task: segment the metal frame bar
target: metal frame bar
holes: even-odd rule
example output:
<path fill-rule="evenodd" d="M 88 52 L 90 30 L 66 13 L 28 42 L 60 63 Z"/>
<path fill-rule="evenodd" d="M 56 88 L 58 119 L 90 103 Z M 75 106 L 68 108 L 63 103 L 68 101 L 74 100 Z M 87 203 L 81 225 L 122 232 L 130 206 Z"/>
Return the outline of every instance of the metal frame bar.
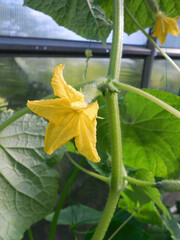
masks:
<path fill-rule="evenodd" d="M 67 56 L 71 55 L 72 56 L 76 55 L 84 56 L 85 51 L 90 45 L 95 57 L 109 57 L 111 47 L 111 43 L 107 43 L 106 48 L 102 43 L 98 42 L 91 41 L 91 45 L 88 41 L 83 41 L 61 40 L 57 39 L 37 38 L 15 37 L 4 36 L 0 36 L 0 55 L 8 56 L 5 54 L 20 55 L 40 56 L 51 55 L 58 56 L 62 55 Z M 123 57 L 129 56 L 136 57 L 146 57 L 151 55 L 153 48 L 152 46 L 148 41 L 147 46 L 130 45 L 124 44 L 123 47 Z M 174 58 L 180 58 L 180 49 L 168 48 L 162 48 L 168 55 Z M 161 53 L 157 52 L 155 57 L 161 57 Z"/>
<path fill-rule="evenodd" d="M 58 56 L 69 57 L 69 56 L 74 57 L 85 57 L 85 51 L 90 45 L 93 53 L 93 57 L 110 57 L 111 44 L 107 42 L 106 48 L 102 43 L 98 42 L 91 42 L 91 45 L 89 42 L 85 41 L 58 40 L 56 39 L 33 38 L 15 37 L 6 37 L 2 36 L 4 37 L 0 37 L 0 56 L 39 56 L 39 57 L 43 56 L 54 56 L 54 57 Z M 123 48 L 123 57 L 136 57 L 141 58 L 151 54 L 151 50 L 144 46 L 124 45 Z"/>

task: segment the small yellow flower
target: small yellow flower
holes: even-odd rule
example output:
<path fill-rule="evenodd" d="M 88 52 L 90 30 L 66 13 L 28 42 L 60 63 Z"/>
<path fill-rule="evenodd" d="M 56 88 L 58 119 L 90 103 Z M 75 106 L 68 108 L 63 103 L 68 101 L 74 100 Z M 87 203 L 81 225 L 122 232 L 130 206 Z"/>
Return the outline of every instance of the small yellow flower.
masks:
<path fill-rule="evenodd" d="M 100 159 L 96 150 L 96 123 L 97 114 L 99 107 L 97 102 L 87 105 L 84 99 L 84 95 L 69 85 L 67 85 L 63 77 L 62 70 L 63 72 L 64 65 L 60 64 L 54 70 L 52 81 L 51 83 L 54 90 L 54 94 L 60 98 L 53 99 L 49 100 L 31 101 L 27 101 L 27 106 L 36 114 L 49 120 L 49 123 L 47 127 L 46 132 L 44 144 L 44 148 L 45 152 L 51 155 L 52 153 L 73 138 L 75 138 L 75 143 L 77 148 L 79 152 L 85 156 L 90 160 L 94 162 L 99 162 Z"/>
<path fill-rule="evenodd" d="M 159 10 L 156 14 L 156 24 L 154 34 L 151 36 L 157 37 L 159 39 L 161 46 L 165 42 L 167 35 L 168 32 L 177 37 L 180 32 L 179 27 L 177 22 L 179 18 L 179 16 L 174 17 L 176 18 L 171 18 L 167 17 L 160 11 Z"/>

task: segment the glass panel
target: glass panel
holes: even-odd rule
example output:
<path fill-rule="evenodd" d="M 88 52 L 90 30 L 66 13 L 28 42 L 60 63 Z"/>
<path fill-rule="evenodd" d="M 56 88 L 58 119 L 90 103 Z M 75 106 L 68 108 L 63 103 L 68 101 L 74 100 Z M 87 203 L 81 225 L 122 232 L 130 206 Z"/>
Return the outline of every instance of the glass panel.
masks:
<path fill-rule="evenodd" d="M 174 69 L 172 65 L 167 62 L 167 61 L 163 59 L 161 60 L 154 60 L 152 73 L 151 88 L 160 90 L 164 90 L 175 94 L 180 94 L 180 89 L 179 72 Z M 180 60 L 175 60 L 176 63 L 179 67 L 180 65 Z"/>
<path fill-rule="evenodd" d="M 92 81 L 101 76 L 106 76 L 108 67 L 109 59 L 103 59 L 93 58 L 89 60 L 86 81 L 84 79 L 86 64 L 86 58 L 28 58 L 16 57 L 18 58 L 10 57 L 2 57 L 0 60 L 0 110 L 14 109 L 18 109 L 24 107 L 27 100 L 39 99 L 53 92 L 50 84 L 54 67 L 61 63 L 65 64 L 64 77 L 68 84 L 70 84 L 74 86 L 81 83 Z M 142 69 L 143 67 L 143 59 L 123 59 L 122 64 L 121 81 L 131 84 L 135 86 L 140 87 Z"/>

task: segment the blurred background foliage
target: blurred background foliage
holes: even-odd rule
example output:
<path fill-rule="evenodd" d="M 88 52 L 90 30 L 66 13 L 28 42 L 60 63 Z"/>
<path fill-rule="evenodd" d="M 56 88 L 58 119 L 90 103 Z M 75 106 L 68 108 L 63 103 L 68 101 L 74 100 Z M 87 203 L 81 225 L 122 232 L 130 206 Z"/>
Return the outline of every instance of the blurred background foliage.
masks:
<path fill-rule="evenodd" d="M 109 60 L 108 58 L 91 58 L 88 65 L 86 80 L 84 79 L 86 64 L 86 57 L 49 57 L 7 56 L 0 56 L 0 111 L 4 111 L 11 110 L 15 111 L 24 107 L 27 100 L 33 100 L 42 98 L 53 92 L 50 84 L 54 67 L 61 63 L 65 64 L 64 77 L 67 83 L 75 87 L 80 84 L 92 81 L 101 76 L 106 76 Z M 23 0 L 0 0 L 0 21 L 1 19 L 0 32 L 1 36 L 46 38 L 57 39 L 79 40 L 88 41 L 85 39 L 57 24 L 51 17 L 39 12 L 23 6 Z M 81 203 L 98 210 L 102 211 L 107 198 L 108 191 L 108 187 L 99 181 L 81 172 L 77 178 L 71 189 L 64 207 Z M 155 59 L 153 65 L 150 88 L 164 90 L 178 95 L 180 91 L 179 74 L 164 59 Z M 162 226 L 150 226 L 145 223 L 141 223 L 133 217 L 118 234 L 112 239 L 119 240 L 120 236 L 124 239 L 150 240 L 171 239 L 169 232 Z M 140 87 L 141 83 L 144 63 L 144 58 L 131 57 L 133 58 L 123 58 L 121 72 L 120 80 L 133 86 Z M 82 231 L 85 233 L 91 225 L 85 226 L 78 226 L 72 223 L 71 226 L 58 226 L 56 239 L 74 239 L 77 232 L 79 240 L 84 239 L 84 235 Z M 73 166 L 65 156 L 56 167 L 61 176 L 60 183 L 59 192 L 61 192 L 69 176 L 71 176 Z M 126 210 L 118 209 L 107 233 L 107 240 L 130 215 Z M 41 221 L 32 227 L 35 239 L 43 240 L 47 239 L 49 228 L 49 223 L 45 220 Z M 148 43 L 146 39 L 139 31 L 129 36 L 124 33 L 124 44 L 144 46 Z M 180 209 L 174 199 L 178 199 L 179 195 L 174 194 L 173 198 L 166 194 L 164 198 L 164 203 L 173 206 L 177 205 L 177 220 L 178 220 Z M 180 47 L 180 42 L 178 38 L 168 35 L 165 47 Z M 93 227 L 85 236 L 86 240 L 91 238 Z M 106 41 L 111 43 L 112 37 L 112 32 Z M 72 155 L 75 161 L 79 160 L 79 155 Z M 92 168 L 86 163 L 85 167 L 92 170 Z M 176 60 L 177 65 L 180 65 L 180 60 Z M 152 222 L 155 215 L 152 214 Z M 28 239 L 26 233 L 24 239 Z M 129 232 L 133 233 L 130 236 Z"/>

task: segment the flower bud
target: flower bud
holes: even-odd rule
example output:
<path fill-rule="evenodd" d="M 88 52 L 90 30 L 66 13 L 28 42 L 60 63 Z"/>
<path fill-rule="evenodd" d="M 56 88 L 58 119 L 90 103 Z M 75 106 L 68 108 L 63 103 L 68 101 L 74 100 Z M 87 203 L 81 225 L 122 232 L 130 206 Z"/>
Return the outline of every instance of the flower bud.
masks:
<path fill-rule="evenodd" d="M 100 93 L 98 90 L 96 85 L 95 82 L 94 83 L 86 85 L 82 88 L 82 93 L 84 94 L 85 98 L 85 100 L 86 104 L 90 104 L 94 98 L 96 98 Z"/>
<path fill-rule="evenodd" d="M 166 192 L 180 192 L 180 181 L 178 180 L 164 180 L 160 182 L 158 182 L 156 183 L 156 187 L 160 190 L 162 190 Z"/>
<path fill-rule="evenodd" d="M 91 49 L 86 49 L 85 51 L 85 55 L 88 59 L 89 58 L 93 56 L 92 51 Z"/>

